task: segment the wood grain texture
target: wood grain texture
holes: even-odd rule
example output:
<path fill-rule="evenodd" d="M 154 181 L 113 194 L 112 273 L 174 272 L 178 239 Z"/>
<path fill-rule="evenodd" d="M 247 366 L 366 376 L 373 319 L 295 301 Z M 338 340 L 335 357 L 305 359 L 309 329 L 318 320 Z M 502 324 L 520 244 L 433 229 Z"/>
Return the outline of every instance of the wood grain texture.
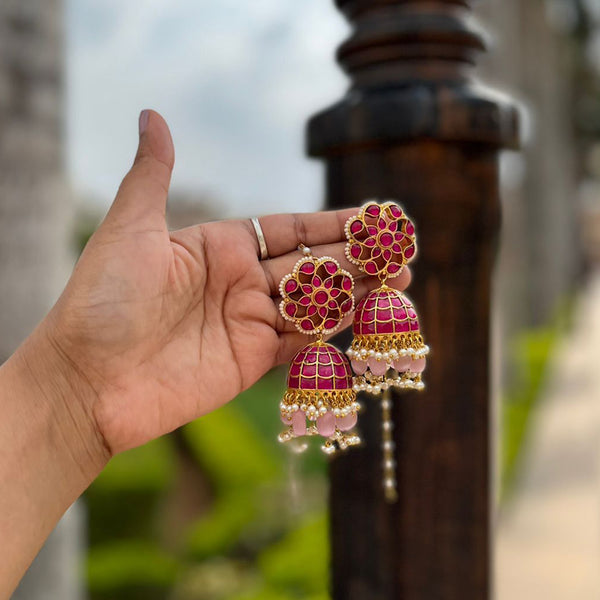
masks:
<path fill-rule="evenodd" d="M 476 52 L 482 50 L 484 37 L 469 24 L 466 2 L 337 0 L 337 4 L 351 20 L 355 29 L 337 56 L 352 78 L 351 89 L 342 101 L 311 119 L 308 128 L 308 154 L 326 160 L 326 204 L 331 207 L 359 205 L 367 198 L 397 198 L 416 223 L 419 248 L 409 295 L 415 301 L 426 340 L 432 349 L 425 375 L 426 392 L 395 394 L 394 415 L 399 500 L 393 505 L 386 504 L 382 489 L 380 411 L 378 402 L 364 397 L 360 425 L 365 445 L 333 459 L 331 470 L 332 593 L 334 600 L 481 600 L 490 597 L 490 388 L 489 369 L 490 285 L 500 220 L 499 207 L 498 155 L 501 147 L 517 145 L 517 113 L 509 101 L 475 84 L 469 72 Z M 339 343 L 346 348 L 348 337 Z"/>

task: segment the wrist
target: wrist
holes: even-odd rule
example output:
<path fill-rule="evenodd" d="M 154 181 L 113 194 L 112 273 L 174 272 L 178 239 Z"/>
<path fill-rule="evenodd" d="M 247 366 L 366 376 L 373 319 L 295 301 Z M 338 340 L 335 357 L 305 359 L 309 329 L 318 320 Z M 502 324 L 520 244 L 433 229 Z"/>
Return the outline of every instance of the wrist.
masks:
<path fill-rule="evenodd" d="M 19 402 L 24 422 L 28 420 L 36 426 L 44 429 L 52 445 L 51 449 L 59 464 L 66 470 L 72 469 L 73 487 L 78 489 L 78 496 L 98 474 L 110 459 L 110 452 L 97 426 L 93 413 L 93 408 L 97 398 L 95 390 L 64 353 L 50 332 L 46 322 L 42 323 L 1 369 L 6 370 L 7 385 Z"/>

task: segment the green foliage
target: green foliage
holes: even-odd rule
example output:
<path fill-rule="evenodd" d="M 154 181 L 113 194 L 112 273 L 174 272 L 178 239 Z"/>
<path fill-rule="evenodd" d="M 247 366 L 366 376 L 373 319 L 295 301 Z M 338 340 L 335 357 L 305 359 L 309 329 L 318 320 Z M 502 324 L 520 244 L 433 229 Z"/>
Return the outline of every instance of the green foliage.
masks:
<path fill-rule="evenodd" d="M 276 439 L 281 426 L 278 417 L 278 405 L 284 385 L 281 371 L 273 371 L 256 385 L 228 405 L 182 428 L 177 444 L 168 436 L 116 457 L 88 491 L 91 549 L 87 565 L 90 595 L 93 600 L 127 600 L 169 598 L 179 600 L 326 600 L 327 562 L 326 519 L 313 517 L 306 521 L 299 515 L 301 526 L 290 531 L 299 521 L 291 521 L 286 506 L 289 498 L 284 491 L 286 480 L 287 451 Z M 212 489 L 210 508 L 199 518 L 189 520 L 182 539 L 163 540 L 164 528 L 159 527 L 163 506 L 167 506 L 182 456 L 194 461 Z M 318 453 L 310 468 L 299 473 L 305 511 L 323 496 L 323 474 L 325 463 Z M 315 562 L 315 566 L 307 571 L 304 565 Z"/>
<path fill-rule="evenodd" d="M 283 540 L 264 551 L 259 557 L 259 567 L 268 586 L 281 591 L 289 590 L 295 592 L 299 598 L 305 598 L 307 594 L 322 594 L 327 587 L 329 561 L 327 525 L 327 519 L 323 514 L 307 518 L 298 528 L 291 531 Z"/>
<path fill-rule="evenodd" d="M 107 543 L 93 547 L 90 551 L 87 564 L 87 578 L 90 591 L 94 598 L 110 600 L 151 600 L 165 597 L 165 592 L 174 584 L 180 568 L 176 560 L 154 545 L 134 540 Z"/>
<path fill-rule="evenodd" d="M 113 458 L 104 470 L 85 493 L 90 517 L 89 524 L 89 538 L 92 545 L 106 541 L 134 537 L 152 539 L 154 518 L 161 497 L 171 484 L 176 463 L 176 458 L 170 438 L 163 437 L 138 448 L 123 453 Z"/>
<path fill-rule="evenodd" d="M 501 466 L 501 496 L 509 495 L 518 467 L 519 461 L 533 411 L 543 389 L 550 359 L 558 341 L 571 324 L 574 299 L 568 298 L 558 306 L 555 317 L 551 323 L 545 326 L 524 331 L 517 336 L 513 342 L 511 353 L 515 370 L 515 374 L 510 388 L 506 391 L 502 404 L 502 443 Z"/>
<path fill-rule="evenodd" d="M 185 438 L 196 459 L 220 491 L 234 491 L 239 492 L 240 488 L 256 488 L 259 484 L 271 481 L 282 475 L 282 467 L 281 463 L 249 421 L 243 417 L 236 408 L 230 404 L 223 407 L 218 410 L 187 425 L 183 430 Z"/>

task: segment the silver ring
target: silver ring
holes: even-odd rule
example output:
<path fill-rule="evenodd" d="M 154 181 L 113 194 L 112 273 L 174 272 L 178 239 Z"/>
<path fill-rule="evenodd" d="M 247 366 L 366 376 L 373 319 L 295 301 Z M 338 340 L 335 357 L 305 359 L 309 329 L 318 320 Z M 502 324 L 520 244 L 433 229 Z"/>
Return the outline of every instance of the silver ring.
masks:
<path fill-rule="evenodd" d="M 259 246 L 260 254 L 260 260 L 265 260 L 269 258 L 268 251 L 265 238 L 258 218 L 254 216 L 251 220 L 253 226 L 256 234 Z"/>

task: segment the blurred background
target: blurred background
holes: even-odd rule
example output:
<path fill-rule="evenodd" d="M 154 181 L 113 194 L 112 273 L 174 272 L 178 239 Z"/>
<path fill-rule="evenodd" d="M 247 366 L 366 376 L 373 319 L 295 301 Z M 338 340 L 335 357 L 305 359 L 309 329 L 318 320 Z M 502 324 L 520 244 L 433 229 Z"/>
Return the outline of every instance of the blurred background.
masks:
<path fill-rule="evenodd" d="M 126 3 L 119 0 L 1 0 L 0 17 L 0 361 L 8 357 L 56 299 L 79 252 L 103 216 L 136 151 L 138 111 L 149 106 L 163 113 L 171 127 L 178 156 L 167 215 L 172 229 L 222 217 L 317 209 L 323 202 L 320 166 L 303 158 L 303 139 L 306 117 L 342 96 L 347 84 L 332 55 L 349 29 L 330 2 L 322 0 L 220 0 L 142 0 Z M 597 462 L 600 427 L 600 282 L 597 269 L 600 255 L 600 2 L 596 0 L 488 0 L 477 5 L 476 13 L 492 29 L 491 50 L 480 62 L 480 78 L 508 92 L 524 106 L 524 149 L 502 156 L 503 231 L 495 280 L 494 329 L 497 464 L 496 583 L 499 600 L 596 598 L 600 592 L 600 511 Z M 326 600 L 327 588 L 326 462 L 316 449 L 301 457 L 290 454 L 275 441 L 280 427 L 277 408 L 286 370 L 276 370 L 226 407 L 148 445 L 116 457 L 56 529 L 14 596 L 18 599 Z"/>

